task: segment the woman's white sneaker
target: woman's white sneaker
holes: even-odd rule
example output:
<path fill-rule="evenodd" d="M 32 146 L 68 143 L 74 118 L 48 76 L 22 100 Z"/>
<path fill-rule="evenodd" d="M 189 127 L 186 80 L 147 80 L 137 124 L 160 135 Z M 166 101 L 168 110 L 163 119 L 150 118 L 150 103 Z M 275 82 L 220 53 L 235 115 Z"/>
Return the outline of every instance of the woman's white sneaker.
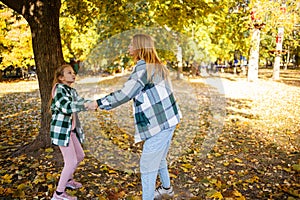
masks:
<path fill-rule="evenodd" d="M 168 189 L 166 189 L 161 186 L 157 187 L 159 188 L 156 188 L 154 195 L 154 200 L 159 200 L 163 198 L 163 197 L 166 198 L 172 198 L 174 195 L 174 191 L 172 186 Z"/>

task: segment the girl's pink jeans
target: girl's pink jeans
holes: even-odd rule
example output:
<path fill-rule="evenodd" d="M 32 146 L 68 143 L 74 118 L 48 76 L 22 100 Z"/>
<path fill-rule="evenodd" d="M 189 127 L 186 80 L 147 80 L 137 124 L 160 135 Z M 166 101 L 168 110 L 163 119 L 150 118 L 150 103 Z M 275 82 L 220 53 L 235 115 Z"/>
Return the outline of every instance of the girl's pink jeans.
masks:
<path fill-rule="evenodd" d="M 71 131 L 70 137 L 69 146 L 59 146 L 60 149 L 62 153 L 64 161 L 64 165 L 63 169 L 61 173 L 60 179 L 58 183 L 57 191 L 60 192 L 64 192 L 67 184 L 68 180 L 73 179 L 73 174 L 75 171 L 80 162 L 84 159 L 84 152 L 82 147 L 81 144 L 76 136 L 76 133 L 72 132 Z"/>

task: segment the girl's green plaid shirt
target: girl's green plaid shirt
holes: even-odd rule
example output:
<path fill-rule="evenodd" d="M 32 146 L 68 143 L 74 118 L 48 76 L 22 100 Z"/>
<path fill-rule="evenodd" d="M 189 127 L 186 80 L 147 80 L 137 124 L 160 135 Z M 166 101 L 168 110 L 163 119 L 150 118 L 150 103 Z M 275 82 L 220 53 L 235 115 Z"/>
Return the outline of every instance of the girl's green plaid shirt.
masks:
<path fill-rule="evenodd" d="M 51 140 L 53 144 L 61 146 L 68 146 L 70 138 L 70 134 L 72 130 L 72 118 L 74 117 L 73 113 L 76 113 L 85 110 L 84 103 L 89 102 L 89 101 L 79 97 L 77 92 L 75 89 L 68 86 L 64 84 L 56 84 L 55 88 L 56 88 L 55 94 L 54 94 L 51 106 L 52 118 L 51 120 L 50 133 Z M 77 123 L 76 130 L 77 136 L 82 143 L 84 139 L 84 134 L 82 129 Z"/>
<path fill-rule="evenodd" d="M 116 107 L 132 99 L 133 99 L 134 116 L 136 133 L 135 136 L 135 142 L 139 142 L 148 138 L 166 129 L 177 125 L 180 121 L 181 113 L 175 99 L 170 82 L 165 80 L 155 81 L 155 84 L 148 82 L 147 78 L 146 63 L 144 60 L 139 60 L 127 82 L 124 84 L 123 88 L 104 97 L 97 100 L 98 106 L 102 109 L 108 110 Z"/>

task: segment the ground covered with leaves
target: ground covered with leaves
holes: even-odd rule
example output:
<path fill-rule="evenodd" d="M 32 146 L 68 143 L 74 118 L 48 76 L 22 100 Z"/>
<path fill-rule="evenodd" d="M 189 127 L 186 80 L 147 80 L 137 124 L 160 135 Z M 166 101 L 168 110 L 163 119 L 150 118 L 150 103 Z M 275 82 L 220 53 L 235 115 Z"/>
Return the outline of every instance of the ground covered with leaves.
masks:
<path fill-rule="evenodd" d="M 176 192 L 174 199 L 224 199 L 228 200 L 259 199 L 268 199 L 289 200 L 300 199 L 300 150 L 300 105 L 298 101 L 300 97 L 300 75 L 298 70 L 281 71 L 281 81 L 274 82 L 270 78 L 272 74 L 272 70 L 260 70 L 258 82 L 247 82 L 246 77 L 224 73 L 219 76 L 204 77 L 191 77 L 184 80 L 173 80 L 174 89 L 184 117 L 175 132 L 169 158 L 171 180 Z M 40 101 L 37 81 L 21 81 L 0 83 L 0 103 L 1 107 L 0 116 L 0 183 L 0 199 L 50 199 L 55 189 L 63 164 L 60 153 L 57 148 L 53 146 L 49 148 L 17 156 L 12 156 L 16 150 L 34 140 L 38 132 L 40 124 Z M 80 199 L 109 199 L 113 200 L 122 199 L 141 199 L 141 188 L 138 164 L 142 144 L 134 144 L 133 137 L 133 123 L 131 104 L 128 103 L 112 111 L 80 112 L 80 118 L 86 134 L 86 141 L 84 145 L 86 157 L 75 173 L 75 179 L 83 183 L 83 187 L 77 191 L 67 190 L 71 194 L 75 195 Z M 87 98 L 97 98 L 114 90 L 121 87 L 127 77 L 126 75 L 112 78 L 93 77 L 93 78 L 80 77 L 75 86 L 80 94 Z"/>

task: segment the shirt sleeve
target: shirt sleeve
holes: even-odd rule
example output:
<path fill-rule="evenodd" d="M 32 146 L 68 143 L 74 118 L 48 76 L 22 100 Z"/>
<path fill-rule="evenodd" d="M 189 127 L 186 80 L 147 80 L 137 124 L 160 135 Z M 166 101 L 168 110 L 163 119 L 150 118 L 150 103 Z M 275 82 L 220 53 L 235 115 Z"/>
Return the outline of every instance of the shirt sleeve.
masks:
<path fill-rule="evenodd" d="M 146 74 L 146 64 L 142 62 L 142 66 L 137 65 L 134 69 L 132 73 L 121 89 L 111 93 L 108 95 L 102 98 L 97 100 L 97 102 L 98 106 L 102 109 L 109 110 L 127 102 L 139 94 L 142 89 L 144 88 L 146 79 L 147 79 Z"/>
<path fill-rule="evenodd" d="M 75 112 L 79 112 L 85 110 L 84 103 L 84 101 L 75 101 L 72 97 L 72 96 L 67 93 L 66 89 L 65 89 L 61 87 L 57 87 L 55 98 L 55 102 L 54 104 L 57 109 L 61 112 L 65 114 L 71 114 Z"/>
<path fill-rule="evenodd" d="M 76 95 L 77 101 L 80 105 L 86 103 L 92 102 L 92 100 L 90 100 L 84 99 L 84 98 L 79 96 L 76 90 L 74 90 L 74 94 Z"/>

